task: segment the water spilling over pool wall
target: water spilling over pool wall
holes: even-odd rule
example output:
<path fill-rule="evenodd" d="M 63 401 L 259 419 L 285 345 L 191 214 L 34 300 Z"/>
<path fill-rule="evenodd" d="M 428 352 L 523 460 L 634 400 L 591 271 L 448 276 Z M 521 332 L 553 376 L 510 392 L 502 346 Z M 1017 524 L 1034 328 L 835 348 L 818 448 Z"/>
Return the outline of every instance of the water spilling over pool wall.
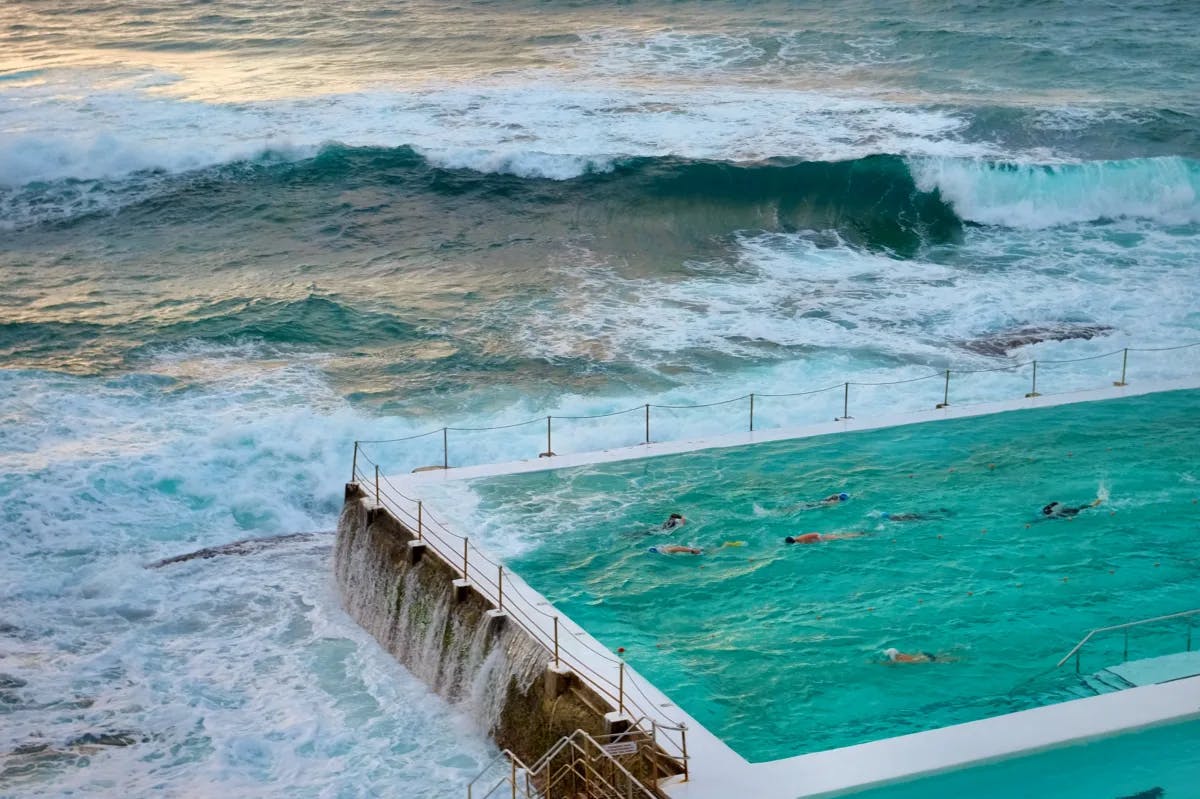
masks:
<path fill-rule="evenodd" d="M 460 573 L 431 551 L 414 553 L 409 544 L 418 538 L 383 508 L 375 507 L 356 485 L 350 483 L 339 521 L 334 568 L 344 607 L 397 660 L 447 700 L 463 708 L 480 723 L 502 749 L 509 749 L 530 764 L 562 737 L 580 728 L 596 736 L 606 732 L 604 716 L 609 707 L 580 681 L 548 675 L 549 656 L 545 649 L 509 619 L 497 617 L 491 604 L 474 591 L 454 584 Z"/>

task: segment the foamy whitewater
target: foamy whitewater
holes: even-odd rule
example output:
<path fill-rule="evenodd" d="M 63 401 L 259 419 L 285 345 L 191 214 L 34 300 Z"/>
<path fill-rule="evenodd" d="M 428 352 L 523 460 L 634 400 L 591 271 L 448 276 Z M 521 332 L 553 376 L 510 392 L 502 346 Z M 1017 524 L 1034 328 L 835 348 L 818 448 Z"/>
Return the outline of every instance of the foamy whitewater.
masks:
<path fill-rule="evenodd" d="M 1200 26 L 1189 4 L 847 2 L 842 4 L 417 2 L 157 4 L 16 0 L 0 18 L 0 796 L 457 796 L 493 753 L 474 708 L 438 698 L 344 616 L 330 576 L 330 549 L 353 440 L 621 410 L 915 377 L 945 370 L 998 369 L 954 378 L 954 402 L 1012 398 L 1029 390 L 1030 371 L 1003 368 L 1038 358 L 1040 392 L 1108 385 L 1119 376 L 1120 357 L 1051 365 L 1134 347 L 1164 348 L 1200 341 L 1200 75 Z M 533 457 L 544 443 L 540 427 L 508 433 L 456 433 L 452 464 Z M 942 397 L 940 381 L 854 389 L 855 414 L 925 408 Z M 562 426 L 560 452 L 636 443 L 644 431 L 638 416 Z M 743 405 L 710 412 L 656 411 L 655 438 L 742 430 Z M 824 420 L 842 410 L 839 394 L 755 407 L 759 426 Z M 1200 348 L 1130 354 L 1131 381 L 1196 374 Z M 441 460 L 440 437 L 371 451 L 397 472 Z M 299 534 L 260 549 L 145 568 L 158 560 L 242 539 Z M 499 552 L 518 537 L 487 530 Z"/>

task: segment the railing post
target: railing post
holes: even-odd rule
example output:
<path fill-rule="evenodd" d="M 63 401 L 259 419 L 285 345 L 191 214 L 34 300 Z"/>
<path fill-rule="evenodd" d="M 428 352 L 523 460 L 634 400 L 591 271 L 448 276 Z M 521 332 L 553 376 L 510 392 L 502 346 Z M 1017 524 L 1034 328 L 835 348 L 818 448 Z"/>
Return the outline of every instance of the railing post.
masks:
<path fill-rule="evenodd" d="M 560 663 L 559 658 L 559 638 L 558 636 L 559 620 L 558 616 L 553 616 L 554 649 L 555 666 L 559 667 Z"/>
<path fill-rule="evenodd" d="M 498 569 L 498 609 L 503 611 L 503 566 L 499 564 Z"/>
<path fill-rule="evenodd" d="M 379 467 L 377 464 L 375 467 L 375 502 L 377 506 L 380 504 L 379 471 Z"/>
<path fill-rule="evenodd" d="M 944 395 L 942 404 L 937 407 L 945 407 L 949 405 L 948 398 L 948 394 L 951 370 L 946 368 L 945 372 Z"/>
<path fill-rule="evenodd" d="M 443 426 L 443 468 L 448 470 L 448 428 Z"/>
<path fill-rule="evenodd" d="M 354 444 L 352 463 L 352 475 L 351 482 L 353 483 L 357 482 L 357 459 L 359 447 L 359 442 L 356 440 Z"/>
<path fill-rule="evenodd" d="M 753 392 L 749 396 L 750 401 L 749 414 L 749 432 L 754 432 L 754 408 L 755 396 Z"/>
<path fill-rule="evenodd" d="M 1121 377 L 1120 381 L 1113 383 L 1114 386 L 1122 387 L 1127 385 L 1126 379 L 1128 348 L 1124 348 L 1123 355 Z"/>
<path fill-rule="evenodd" d="M 645 444 L 650 444 L 650 406 L 647 402 L 645 406 Z"/>
<path fill-rule="evenodd" d="M 689 777 L 689 760 L 687 751 L 686 736 L 686 724 L 680 724 L 682 761 L 683 763 L 683 772 L 684 782 L 688 781 Z"/>
<path fill-rule="evenodd" d="M 843 415 L 834 421 L 843 421 L 851 418 L 848 413 L 848 394 L 849 384 L 847 381 L 844 385 L 844 392 Z"/>
<path fill-rule="evenodd" d="M 510 757 L 511 770 L 510 774 L 511 790 L 511 795 L 512 799 L 517 799 L 516 763 L 515 759 Z"/>
<path fill-rule="evenodd" d="M 1124 632 L 1124 643 L 1123 662 L 1128 661 L 1129 634 L 1128 627 Z"/>
<path fill-rule="evenodd" d="M 418 541 L 422 540 L 423 534 L 423 504 L 422 500 L 418 500 L 417 504 L 418 506 L 418 512 L 417 516 L 418 520 Z"/>
<path fill-rule="evenodd" d="M 463 553 L 463 576 L 464 580 L 469 580 L 468 569 L 468 554 L 469 538 L 464 536 Z"/>
<path fill-rule="evenodd" d="M 551 457 L 553 454 L 551 431 L 551 416 L 548 415 L 546 419 L 547 427 L 546 426 L 547 444 L 546 451 L 547 457 Z"/>
<path fill-rule="evenodd" d="M 1035 359 L 1032 363 L 1033 368 L 1032 377 L 1032 384 L 1031 391 L 1024 396 L 1027 398 L 1034 398 L 1040 396 L 1037 391 L 1037 362 Z"/>
<path fill-rule="evenodd" d="M 619 665 L 619 713 L 624 716 L 624 689 L 625 663 L 622 659 Z"/>

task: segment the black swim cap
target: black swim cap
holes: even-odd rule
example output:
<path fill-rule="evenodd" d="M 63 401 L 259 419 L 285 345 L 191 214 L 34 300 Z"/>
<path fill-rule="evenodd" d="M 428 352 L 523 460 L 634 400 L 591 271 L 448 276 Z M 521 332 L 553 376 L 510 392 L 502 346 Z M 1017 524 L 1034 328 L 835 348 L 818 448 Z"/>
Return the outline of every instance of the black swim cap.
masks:
<path fill-rule="evenodd" d="M 785 543 L 790 544 L 794 544 L 795 542 L 795 538 L 791 536 L 789 536 L 785 538 Z"/>

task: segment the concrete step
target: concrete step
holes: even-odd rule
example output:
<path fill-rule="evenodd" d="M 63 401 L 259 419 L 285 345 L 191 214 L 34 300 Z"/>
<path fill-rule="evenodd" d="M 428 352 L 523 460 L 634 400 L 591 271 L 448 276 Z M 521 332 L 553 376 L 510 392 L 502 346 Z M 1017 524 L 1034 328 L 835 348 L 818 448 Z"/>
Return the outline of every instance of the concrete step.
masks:
<path fill-rule="evenodd" d="M 1140 686 L 1168 682 L 1200 674 L 1200 651 L 1178 653 L 1133 661 L 1110 667 L 1104 671 L 1116 676 L 1133 686 Z"/>

